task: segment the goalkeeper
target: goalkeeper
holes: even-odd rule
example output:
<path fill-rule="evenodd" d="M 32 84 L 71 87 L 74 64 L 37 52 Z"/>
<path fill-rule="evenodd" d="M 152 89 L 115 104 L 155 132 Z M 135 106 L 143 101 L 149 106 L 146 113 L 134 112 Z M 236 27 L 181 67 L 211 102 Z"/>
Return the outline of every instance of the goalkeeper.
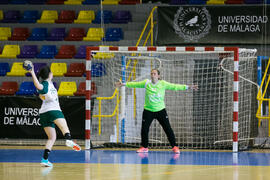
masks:
<path fill-rule="evenodd" d="M 145 88 L 146 92 L 145 93 L 145 98 L 144 109 L 142 117 L 141 138 L 141 146 L 137 151 L 137 153 L 148 152 L 148 137 L 149 129 L 153 119 L 157 119 L 161 125 L 165 132 L 172 147 L 172 151 L 175 153 L 180 153 L 179 149 L 176 145 L 175 135 L 171 127 L 165 107 L 164 98 L 166 89 L 173 90 L 185 90 L 190 89 L 195 90 L 199 89 L 197 85 L 189 85 L 191 86 L 186 85 L 176 84 L 170 83 L 164 80 L 160 80 L 160 71 L 157 69 L 153 69 L 151 72 L 151 80 L 146 79 L 146 80 L 138 82 L 131 82 L 123 83 L 120 81 L 115 83 L 117 87 L 125 86 L 129 88 Z"/>

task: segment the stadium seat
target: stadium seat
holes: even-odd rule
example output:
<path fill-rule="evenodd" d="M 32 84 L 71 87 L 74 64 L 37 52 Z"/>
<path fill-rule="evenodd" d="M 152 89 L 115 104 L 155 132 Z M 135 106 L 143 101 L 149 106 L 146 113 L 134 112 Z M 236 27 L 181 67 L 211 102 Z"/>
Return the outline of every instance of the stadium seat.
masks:
<path fill-rule="evenodd" d="M 94 77 L 100 77 L 106 74 L 106 72 L 105 65 L 102 63 L 93 63 L 91 66 L 91 76 Z"/>
<path fill-rule="evenodd" d="M 16 93 L 16 95 L 23 95 L 28 96 L 37 94 L 37 92 L 36 87 L 35 87 L 33 82 L 31 81 L 25 81 L 21 83 L 19 89 Z"/>
<path fill-rule="evenodd" d="M 82 45 L 78 48 L 77 53 L 74 57 L 74 58 L 81 59 L 85 59 L 86 57 L 86 47 L 88 46 L 84 45 Z"/>
<path fill-rule="evenodd" d="M 84 75 L 85 71 L 85 64 L 83 63 L 71 63 L 68 68 L 67 73 L 64 74 L 65 77 L 82 77 Z"/>
<path fill-rule="evenodd" d="M 10 0 L 10 4 L 26 4 L 29 2 L 26 0 Z"/>
<path fill-rule="evenodd" d="M 0 9 L 0 23 L 3 19 L 3 15 L 4 17 L 3 13 L 2 9 L 1 11 Z"/>
<path fill-rule="evenodd" d="M 6 76 L 26 76 L 24 75 L 28 72 L 23 68 L 23 62 L 15 62 L 12 64 L 11 71 L 9 72 L 7 72 Z"/>
<path fill-rule="evenodd" d="M 71 28 L 69 31 L 68 35 L 65 39 L 65 41 L 82 41 L 85 35 L 85 31 L 84 28 Z"/>
<path fill-rule="evenodd" d="M 41 48 L 40 53 L 35 57 L 40 58 L 46 58 L 53 59 L 56 54 L 57 54 L 57 50 L 56 45 L 43 45 Z"/>
<path fill-rule="evenodd" d="M 105 36 L 104 41 L 118 41 L 123 40 L 123 32 L 121 28 L 108 28 L 106 31 L 106 32 Z"/>
<path fill-rule="evenodd" d="M 86 94 L 86 82 L 80 82 L 79 85 L 78 90 L 73 94 L 76 96 L 85 96 Z M 91 96 L 95 94 L 97 94 L 97 88 L 94 82 L 91 82 L 91 92 L 90 90 Z"/>
<path fill-rule="evenodd" d="M 208 0 L 189 0 L 189 4 L 202 5 L 206 4 L 206 1 Z"/>
<path fill-rule="evenodd" d="M 52 72 L 54 76 L 64 76 L 64 75 L 67 71 L 67 64 L 65 63 L 51 63 L 51 67 L 49 68 L 51 68 L 51 72 Z"/>
<path fill-rule="evenodd" d="M 16 27 L 18 28 L 14 28 L 12 34 L 12 35 L 9 39 L 9 40 L 14 41 L 25 41 L 29 36 L 29 32 L 28 28 L 24 27 Z"/>
<path fill-rule="evenodd" d="M 62 10 L 60 13 L 60 14 L 57 20 L 55 20 L 55 23 L 73 23 L 74 20 L 76 15 L 75 16 L 75 11 L 73 10 Z"/>
<path fill-rule="evenodd" d="M 102 40 L 104 36 L 104 32 L 103 28 L 89 28 L 87 34 L 87 36 L 83 38 L 83 41 L 100 41 Z"/>
<path fill-rule="evenodd" d="M 16 58 L 18 54 L 19 56 L 20 52 L 20 48 L 19 45 L 4 45 L 4 47 L 2 53 L 1 55 L 0 53 L 0 58 Z"/>
<path fill-rule="evenodd" d="M 8 40 L 11 36 L 11 28 L 9 27 L 0 27 L 0 39 L 1 41 L 5 41 Z"/>
<path fill-rule="evenodd" d="M 81 2 L 85 0 L 67 0 L 63 2 L 65 3 L 63 4 L 68 5 L 80 5 L 83 3 Z"/>
<path fill-rule="evenodd" d="M 73 58 L 73 55 L 74 57 L 76 53 L 76 49 L 75 45 L 61 45 L 61 46 L 58 52 L 54 58 L 57 59 L 66 59 Z"/>
<path fill-rule="evenodd" d="M 18 90 L 18 83 L 15 81 L 3 81 L 0 87 L 0 95 L 15 95 L 15 94 Z"/>
<path fill-rule="evenodd" d="M 20 17 L 20 11 L 16 10 L 9 10 L 5 12 L 4 11 L 4 16 L 2 21 L 0 22 L 5 23 L 17 23 L 19 21 Z"/>
<path fill-rule="evenodd" d="M 47 28 L 34 28 L 33 27 L 32 32 L 28 39 L 26 40 L 33 41 L 41 41 L 46 40 L 47 36 Z"/>
<path fill-rule="evenodd" d="M 36 10 L 27 10 L 25 11 L 24 12 L 22 17 L 23 18 L 18 21 L 21 23 L 36 23 L 37 19 L 39 19 L 39 12 Z"/>
<path fill-rule="evenodd" d="M 50 34 L 47 38 L 46 40 L 49 41 L 60 41 L 64 40 L 65 36 L 66 36 L 65 29 L 66 28 L 53 28 L 50 33 Z"/>
<path fill-rule="evenodd" d="M 244 2 L 244 0 L 226 0 L 225 3 L 226 4 L 243 4 Z"/>
<path fill-rule="evenodd" d="M 114 13 L 114 14 L 111 22 L 114 23 L 122 23 L 120 24 L 124 23 L 124 24 L 132 21 L 132 16 L 130 12 L 131 11 L 119 10 Z"/>
<path fill-rule="evenodd" d="M 264 3 L 264 0 L 244 0 L 244 3 L 247 4 L 260 4 Z"/>
<path fill-rule="evenodd" d="M 74 94 L 77 90 L 77 86 L 75 81 L 68 82 L 64 81 L 63 80 L 60 84 L 58 91 L 58 95 L 61 96 L 74 96 Z"/>
<path fill-rule="evenodd" d="M 11 0 L 1 0 L 0 3 L 1 4 L 9 4 L 9 1 Z"/>
<path fill-rule="evenodd" d="M 225 4 L 225 1 L 224 3 L 225 0 L 208 0 L 206 4 L 220 5 Z"/>
<path fill-rule="evenodd" d="M 55 23 L 55 20 L 59 19 L 58 18 L 58 12 L 54 10 L 43 10 L 41 16 L 41 18 L 37 20 L 37 23 Z"/>
<path fill-rule="evenodd" d="M 95 19 L 95 12 L 91 10 L 83 10 L 81 11 L 80 11 L 78 16 L 76 20 L 74 20 L 74 23 L 81 24 L 89 24 L 93 22 L 91 21 Z"/>
<path fill-rule="evenodd" d="M 119 1 L 119 4 L 127 5 L 131 5 L 140 4 L 141 3 L 140 0 L 123 0 Z"/>
<path fill-rule="evenodd" d="M 92 56 L 96 59 L 109 59 L 114 57 L 114 53 L 108 53 L 102 52 L 98 52 L 94 55 Z"/>
<path fill-rule="evenodd" d="M 188 0 L 170 0 L 170 3 L 168 4 L 175 5 L 188 4 Z"/>
<path fill-rule="evenodd" d="M 104 5 L 118 5 L 119 0 L 103 0 L 102 3 Z"/>
<path fill-rule="evenodd" d="M 66 0 L 49 0 L 45 3 L 48 4 L 52 5 L 59 4 L 64 4 L 64 1 Z"/>
<path fill-rule="evenodd" d="M 100 24 L 101 22 L 101 14 L 103 13 L 103 23 L 106 24 L 111 23 L 112 19 L 112 11 L 106 10 L 102 11 L 104 12 L 100 11 L 100 9 L 96 14 L 95 18 L 92 22 L 96 24 Z"/>
<path fill-rule="evenodd" d="M 48 0 L 28 0 L 28 3 L 31 4 L 46 4 L 44 3 Z"/>
<path fill-rule="evenodd" d="M 21 50 L 21 51 L 20 55 L 17 55 L 17 58 L 36 58 L 36 57 L 38 53 L 38 46 L 36 45 L 24 45 Z"/>
<path fill-rule="evenodd" d="M 82 4 L 87 5 L 96 5 L 100 4 L 100 0 L 86 0 L 82 2 Z"/>
<path fill-rule="evenodd" d="M 39 70 L 43 67 L 47 65 L 47 63 L 38 63 L 34 62 L 33 64 L 34 68 L 34 71 L 36 75 L 38 74 Z M 28 71 L 25 75 L 27 76 L 31 76 L 31 75 Z"/>
<path fill-rule="evenodd" d="M 5 62 L 1 62 L 0 65 L 0 76 L 6 76 L 6 73 L 9 72 L 10 72 L 10 68 L 9 63 Z"/>

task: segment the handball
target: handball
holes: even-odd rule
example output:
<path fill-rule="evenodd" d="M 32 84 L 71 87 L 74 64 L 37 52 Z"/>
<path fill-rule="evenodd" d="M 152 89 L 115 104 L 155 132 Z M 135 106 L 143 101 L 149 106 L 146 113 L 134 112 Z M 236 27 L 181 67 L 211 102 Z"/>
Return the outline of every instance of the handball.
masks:
<path fill-rule="evenodd" d="M 33 67 L 33 65 L 31 61 L 27 60 L 23 62 L 23 68 L 28 71 L 32 69 Z"/>

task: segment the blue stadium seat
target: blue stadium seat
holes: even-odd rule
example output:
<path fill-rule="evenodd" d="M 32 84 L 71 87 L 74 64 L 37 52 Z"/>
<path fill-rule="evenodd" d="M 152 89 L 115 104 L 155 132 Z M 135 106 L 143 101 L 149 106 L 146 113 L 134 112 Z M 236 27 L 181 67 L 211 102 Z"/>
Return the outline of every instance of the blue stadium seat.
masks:
<path fill-rule="evenodd" d="M 60 41 L 64 40 L 65 36 L 66 36 L 65 29 L 66 28 L 53 28 L 50 33 L 50 34 L 47 38 L 46 40 L 49 41 Z"/>
<path fill-rule="evenodd" d="M 27 0 L 11 0 L 10 3 L 11 4 L 27 4 Z"/>
<path fill-rule="evenodd" d="M 106 32 L 105 36 L 104 41 L 119 41 L 123 39 L 123 32 L 121 28 L 108 28 L 106 31 Z"/>
<path fill-rule="evenodd" d="M 10 68 L 9 63 L 3 62 L 4 63 L 0 63 L 0 76 L 6 76 L 6 73 L 9 72 L 10 72 Z"/>
<path fill-rule="evenodd" d="M 189 4 L 203 5 L 207 3 L 205 2 L 208 0 L 189 0 Z"/>
<path fill-rule="evenodd" d="M 86 49 L 87 45 L 81 45 L 78 49 L 78 50 L 75 56 L 74 57 L 74 58 L 81 59 L 85 59 L 86 57 Z"/>
<path fill-rule="evenodd" d="M 112 15 L 112 11 L 106 10 L 105 11 L 104 9 L 103 14 L 104 19 L 103 17 L 103 23 L 104 23 L 106 24 L 111 23 L 113 17 Z M 100 24 L 101 22 L 101 13 L 102 13 L 100 10 L 96 13 L 95 20 L 91 21 L 96 24 Z"/>
<path fill-rule="evenodd" d="M 27 40 L 32 41 L 41 41 L 46 40 L 47 36 L 47 28 L 36 28 L 32 29 L 32 32 L 30 36 Z"/>
<path fill-rule="evenodd" d="M 45 4 L 47 0 L 28 0 L 28 3 L 31 4 Z"/>
<path fill-rule="evenodd" d="M 21 83 L 19 89 L 16 93 L 16 95 L 24 95 L 26 96 L 33 95 L 37 94 L 36 87 L 35 87 L 33 82 L 31 81 L 25 81 Z"/>
<path fill-rule="evenodd" d="M 43 45 L 41 48 L 40 53 L 35 57 L 40 58 L 51 58 L 49 59 L 55 58 L 53 57 L 57 54 L 57 50 L 56 45 Z"/>
<path fill-rule="evenodd" d="M 39 12 L 36 10 L 28 10 L 24 11 L 22 18 L 22 19 L 19 20 L 20 23 L 36 23 L 37 19 L 41 18 L 40 17 Z"/>
<path fill-rule="evenodd" d="M 106 71 L 105 66 L 103 63 L 93 63 L 91 66 L 91 76 L 94 77 L 100 77 L 104 75 L 106 75 Z"/>
<path fill-rule="evenodd" d="M 100 0 L 86 0 L 82 2 L 82 4 L 87 5 L 95 5 L 100 4 Z"/>
<path fill-rule="evenodd" d="M 1 0 L 0 3 L 1 4 L 9 4 L 9 1 L 11 0 Z"/>

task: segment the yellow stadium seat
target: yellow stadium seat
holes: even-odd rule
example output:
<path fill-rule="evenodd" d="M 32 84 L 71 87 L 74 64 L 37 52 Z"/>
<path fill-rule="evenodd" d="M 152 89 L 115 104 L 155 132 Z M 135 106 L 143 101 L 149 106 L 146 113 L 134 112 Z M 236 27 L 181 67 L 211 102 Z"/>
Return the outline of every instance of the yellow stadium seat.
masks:
<path fill-rule="evenodd" d="M 6 76 L 26 76 L 24 75 L 28 72 L 23 68 L 23 62 L 15 62 L 12 64 L 11 71 L 9 72 L 7 72 Z"/>
<path fill-rule="evenodd" d="M 79 23 L 83 24 L 92 23 L 92 20 L 96 19 L 95 18 L 95 12 L 92 10 L 85 10 L 80 11 L 77 19 L 73 21 L 75 22 L 73 23 L 78 23 L 79 25 Z"/>
<path fill-rule="evenodd" d="M 104 5 L 115 5 L 119 4 L 119 0 L 103 0 L 102 3 Z"/>
<path fill-rule="evenodd" d="M 93 57 L 96 59 L 109 59 L 114 57 L 114 53 L 107 53 L 101 52 L 97 52 Z"/>
<path fill-rule="evenodd" d="M 225 0 L 208 0 L 207 3 L 208 4 L 215 4 L 216 5 L 221 4 L 225 4 Z"/>
<path fill-rule="evenodd" d="M 0 10 L 0 20 L 3 20 L 3 12 L 4 11 Z"/>
<path fill-rule="evenodd" d="M 7 39 L 11 37 L 11 28 L 9 27 L 0 27 L 0 40 L 9 40 Z"/>
<path fill-rule="evenodd" d="M 53 74 L 53 76 L 64 76 L 64 75 L 67 71 L 67 64 L 65 63 L 51 63 L 51 71 Z"/>
<path fill-rule="evenodd" d="M 63 4 L 70 5 L 81 5 L 84 0 L 68 0 L 63 2 L 65 3 Z"/>
<path fill-rule="evenodd" d="M 74 96 L 74 94 L 77 90 L 77 86 L 75 81 L 68 82 L 64 81 L 63 80 L 60 84 L 58 91 L 58 95 L 61 96 Z"/>
<path fill-rule="evenodd" d="M 37 19 L 37 23 L 55 23 L 55 20 L 59 19 L 58 18 L 58 12 L 55 10 L 43 10 L 42 13 L 41 17 L 38 21 Z"/>
<path fill-rule="evenodd" d="M 19 55 L 20 53 L 20 49 L 19 45 L 5 45 L 3 49 L 2 54 L 0 54 L 0 58 L 16 58 L 18 54 Z"/>
<path fill-rule="evenodd" d="M 89 28 L 87 34 L 87 36 L 82 39 L 85 41 L 101 41 L 104 36 L 104 32 L 103 28 Z"/>

